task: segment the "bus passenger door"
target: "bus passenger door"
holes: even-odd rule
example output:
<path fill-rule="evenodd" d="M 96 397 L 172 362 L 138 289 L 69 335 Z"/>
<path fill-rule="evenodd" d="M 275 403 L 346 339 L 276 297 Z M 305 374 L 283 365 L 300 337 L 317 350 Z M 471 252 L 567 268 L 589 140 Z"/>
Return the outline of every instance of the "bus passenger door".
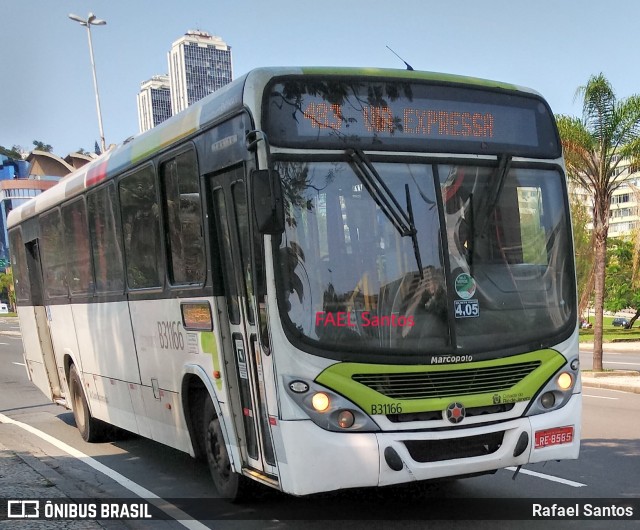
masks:
<path fill-rule="evenodd" d="M 240 165 L 210 177 L 211 197 L 218 237 L 218 246 L 226 299 L 227 319 L 221 318 L 221 327 L 228 325 L 223 355 L 226 367 L 234 367 L 235 375 L 227 374 L 230 400 L 229 408 L 233 414 L 233 421 L 244 466 L 275 478 L 277 474 L 265 394 L 262 364 L 262 352 L 258 339 L 258 319 L 253 288 L 253 269 L 251 263 L 251 245 L 244 166 Z"/>
<path fill-rule="evenodd" d="M 33 314 L 37 335 L 27 333 L 23 336 L 25 360 L 33 382 L 48 397 L 53 401 L 65 398 L 57 368 L 57 363 L 47 313 L 43 298 L 44 294 L 42 268 L 38 238 L 25 243 L 24 248 L 29 280 L 31 287 L 31 302 L 33 306 Z M 42 377 L 37 368 L 41 363 L 47 378 Z"/>

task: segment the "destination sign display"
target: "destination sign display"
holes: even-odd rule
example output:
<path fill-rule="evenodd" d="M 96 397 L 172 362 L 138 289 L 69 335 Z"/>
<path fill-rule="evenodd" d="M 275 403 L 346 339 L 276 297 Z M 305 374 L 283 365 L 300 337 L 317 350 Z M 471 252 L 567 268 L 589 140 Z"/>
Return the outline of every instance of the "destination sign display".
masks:
<path fill-rule="evenodd" d="M 538 97 L 479 88 L 471 88 L 402 81 L 378 81 L 340 78 L 332 81 L 299 79 L 278 82 L 271 86 L 266 99 L 265 116 L 269 138 L 273 145 L 294 147 L 323 148 L 352 147 L 430 152 L 501 154 L 554 158 L 561 154 L 553 117 L 547 105 Z"/>

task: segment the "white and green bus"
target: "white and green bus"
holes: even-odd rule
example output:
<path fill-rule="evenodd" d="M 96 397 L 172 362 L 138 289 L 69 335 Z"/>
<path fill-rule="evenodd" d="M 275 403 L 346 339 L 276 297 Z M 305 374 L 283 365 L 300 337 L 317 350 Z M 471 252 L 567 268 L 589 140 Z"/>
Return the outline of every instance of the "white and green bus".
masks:
<path fill-rule="evenodd" d="M 534 91 L 499 82 L 416 71 L 345 68 L 266 68 L 254 70 L 157 127 L 104 154 L 9 214 L 10 246 L 27 369 L 32 380 L 51 400 L 71 408 L 84 440 L 98 441 L 111 424 L 206 460 L 221 497 L 237 499 L 254 480 L 296 496 L 350 487 L 382 486 L 446 477 L 476 475 L 511 466 L 579 457 L 581 411 L 575 277 L 565 171 L 556 123 L 547 102 Z"/>

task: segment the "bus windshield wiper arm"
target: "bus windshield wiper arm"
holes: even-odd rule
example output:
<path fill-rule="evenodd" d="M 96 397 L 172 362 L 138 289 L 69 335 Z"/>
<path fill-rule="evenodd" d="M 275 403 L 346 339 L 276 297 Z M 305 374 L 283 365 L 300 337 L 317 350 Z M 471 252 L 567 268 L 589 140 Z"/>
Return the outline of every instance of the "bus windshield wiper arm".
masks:
<path fill-rule="evenodd" d="M 381 210 L 402 236 L 410 236 L 411 232 L 410 219 L 373 165 L 362 151 L 358 149 L 348 149 L 346 152 L 353 164 L 357 176 Z"/>
<path fill-rule="evenodd" d="M 417 230 L 415 226 L 408 184 L 405 185 L 407 204 L 407 212 L 403 209 L 374 166 L 360 149 L 348 149 L 346 152 L 354 166 L 355 173 L 373 199 L 396 229 L 403 237 L 410 236 L 412 240 L 416 261 L 420 275 L 423 277 L 421 259 L 417 239 Z"/>
<path fill-rule="evenodd" d="M 482 220 L 480 230 L 473 235 L 483 234 L 487 227 L 490 213 L 494 211 L 500 198 L 505 181 L 511 165 L 512 155 L 502 154 L 499 158 L 497 167 L 490 182 L 491 187 L 485 196 L 478 210 L 478 216 Z"/>
<path fill-rule="evenodd" d="M 413 211 L 409 188 L 409 184 L 405 184 L 405 190 L 407 207 L 407 211 L 409 222 L 410 233 L 412 241 L 416 262 L 421 279 L 424 279 L 424 277 L 419 247 L 417 239 L 417 230 L 415 226 Z"/>

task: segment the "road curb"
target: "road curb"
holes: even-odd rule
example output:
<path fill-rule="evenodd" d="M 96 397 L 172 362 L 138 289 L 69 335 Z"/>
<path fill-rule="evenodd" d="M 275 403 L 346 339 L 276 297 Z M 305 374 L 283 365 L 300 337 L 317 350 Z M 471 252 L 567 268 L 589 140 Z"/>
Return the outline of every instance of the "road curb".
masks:
<path fill-rule="evenodd" d="M 640 385 L 635 385 L 623 384 L 598 380 L 585 380 L 583 377 L 582 382 L 583 387 L 596 388 L 615 390 L 640 394 Z"/>

